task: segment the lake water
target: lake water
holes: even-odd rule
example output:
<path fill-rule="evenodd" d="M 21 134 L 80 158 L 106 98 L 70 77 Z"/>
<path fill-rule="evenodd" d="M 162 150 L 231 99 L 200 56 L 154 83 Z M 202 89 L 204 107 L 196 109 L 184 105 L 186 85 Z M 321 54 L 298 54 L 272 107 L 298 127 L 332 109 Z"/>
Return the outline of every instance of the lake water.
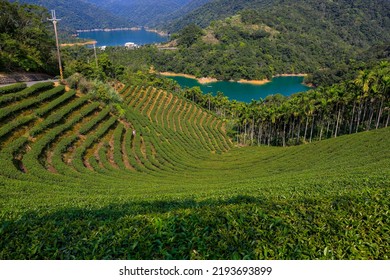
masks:
<path fill-rule="evenodd" d="M 118 30 L 106 32 L 102 31 L 80 32 L 79 35 L 80 38 L 97 40 L 96 46 L 124 46 L 128 42 L 132 42 L 138 45 L 143 45 L 148 44 L 159 43 L 167 41 L 167 36 L 162 36 L 154 32 L 150 32 L 143 29 L 139 30 Z"/>
<path fill-rule="evenodd" d="M 311 89 L 303 84 L 303 77 L 274 77 L 271 82 L 263 85 L 256 85 L 233 82 L 222 81 L 205 84 L 200 84 L 197 80 L 183 77 L 170 77 L 178 82 L 183 87 L 190 87 L 199 86 L 204 93 L 211 93 L 215 95 L 218 91 L 222 92 L 232 100 L 234 99 L 238 101 L 249 102 L 252 100 L 256 100 L 267 97 L 266 96 L 279 93 L 283 95 L 288 96 L 294 93 L 307 91 L 307 90 Z M 97 46 L 123 46 L 128 42 L 132 42 L 138 45 L 142 45 L 149 44 L 166 42 L 168 38 L 159 34 L 142 29 L 140 30 L 118 30 L 106 32 L 104 31 L 100 31 L 80 32 L 78 37 L 86 39 L 92 39 L 97 41 Z"/>
<path fill-rule="evenodd" d="M 179 77 L 168 77 L 175 80 L 183 87 L 190 87 L 199 86 L 204 93 L 211 93 L 214 95 L 219 91 L 223 92 L 225 96 L 229 97 L 230 100 L 235 100 L 249 103 L 253 100 L 258 100 L 267 96 L 279 93 L 285 96 L 289 96 L 295 93 L 308 91 L 311 88 L 303 84 L 302 85 L 304 77 L 274 77 L 271 82 L 263 85 L 259 85 L 247 84 L 235 82 L 221 81 L 205 84 L 201 84 L 195 79 L 177 76 Z"/>

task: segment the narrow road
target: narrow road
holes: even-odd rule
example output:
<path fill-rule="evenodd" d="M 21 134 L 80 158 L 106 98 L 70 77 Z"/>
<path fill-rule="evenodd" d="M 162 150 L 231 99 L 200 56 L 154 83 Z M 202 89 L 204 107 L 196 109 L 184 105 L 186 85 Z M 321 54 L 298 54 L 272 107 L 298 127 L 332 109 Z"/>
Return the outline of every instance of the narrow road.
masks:
<path fill-rule="evenodd" d="M 50 79 L 46 80 L 35 81 L 27 82 L 23 82 L 29 87 L 37 83 L 44 82 L 57 82 L 60 80 L 56 79 Z M 8 86 L 13 84 L 17 84 L 16 83 L 13 83 L 9 84 L 0 84 L 0 87 L 3 87 Z"/>

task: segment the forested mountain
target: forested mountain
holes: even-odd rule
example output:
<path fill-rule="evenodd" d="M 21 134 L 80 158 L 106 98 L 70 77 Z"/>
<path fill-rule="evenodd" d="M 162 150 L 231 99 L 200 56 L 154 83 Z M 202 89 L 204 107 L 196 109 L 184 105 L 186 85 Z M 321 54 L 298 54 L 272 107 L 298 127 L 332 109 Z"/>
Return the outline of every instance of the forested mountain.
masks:
<path fill-rule="evenodd" d="M 211 1 L 212 0 L 192 0 L 187 4 L 185 5 L 171 13 L 165 14 L 160 15 L 148 23 L 148 25 L 158 28 L 161 28 L 168 25 L 168 23 L 175 22 L 181 19 L 183 16 L 188 14 L 205 4 Z"/>
<path fill-rule="evenodd" d="M 261 9 L 274 4 L 280 0 L 212 0 L 196 9 L 187 12 L 182 14 L 178 19 L 173 18 L 169 21 L 162 25 L 163 28 L 168 30 L 172 32 L 176 32 L 182 29 L 186 26 L 190 24 L 195 24 L 199 26 L 204 28 L 208 26 L 212 21 L 217 20 L 221 20 L 227 17 L 232 16 L 236 14 L 240 11 L 244 9 Z"/>
<path fill-rule="evenodd" d="M 164 27 L 173 32 L 180 30 L 190 23 L 194 23 L 204 28 L 208 26 L 213 20 L 220 20 L 236 14 L 245 9 L 252 9 L 265 12 L 276 19 L 280 16 L 285 19 L 294 19 L 297 9 L 304 17 L 308 11 L 309 15 L 315 11 L 317 17 L 312 18 L 319 22 L 326 20 L 332 19 L 336 21 L 340 24 L 344 24 L 356 19 L 356 14 L 360 15 L 357 20 L 351 27 L 363 25 L 366 26 L 370 25 L 373 29 L 376 27 L 371 25 L 369 18 L 380 16 L 381 25 L 389 24 L 389 0 L 374 0 L 370 1 L 360 0 L 340 0 L 336 1 L 330 0 L 321 1 L 309 0 L 214 0 L 187 14 L 184 14 L 178 21 L 167 23 Z M 378 24 L 375 21 L 374 25 Z M 367 20 L 364 20 L 365 16 Z"/>
<path fill-rule="evenodd" d="M 247 1 L 235 7 L 234 1 L 212 1 L 197 11 L 202 11 L 207 7 L 226 7 L 226 11 L 236 12 L 239 8 L 252 2 L 253 9 L 242 9 L 239 14 L 222 20 L 212 22 L 210 26 L 203 30 L 193 24 L 178 33 L 177 40 L 179 44 L 179 51 L 158 53 L 155 60 L 159 69 L 166 71 L 182 72 L 199 76 L 210 76 L 225 80 L 242 78 L 249 79 L 258 79 L 269 78 L 276 74 L 289 73 L 311 73 L 320 69 L 334 69 L 348 63 L 353 59 L 357 59 L 361 52 L 377 44 L 384 44 L 390 41 L 390 2 L 381 0 L 365 1 L 353 1 L 347 0 L 318 2 L 314 0 L 277 1 L 275 5 L 269 6 L 270 2 L 260 1 Z M 195 22 L 208 22 L 207 14 L 223 16 L 217 8 L 200 14 Z M 262 4 L 264 9 L 254 9 Z"/>
<path fill-rule="evenodd" d="M 87 1 L 123 17 L 135 22 L 139 25 L 146 26 L 154 26 L 158 23 L 161 23 L 170 18 L 170 14 L 179 12 L 180 13 L 187 13 L 207 2 L 211 0 L 85 0 Z M 177 16 L 172 16 L 173 18 L 177 18 Z"/>
<path fill-rule="evenodd" d="M 58 18 L 61 18 L 61 30 L 66 30 L 70 32 L 73 32 L 78 29 L 104 28 L 131 27 L 136 25 L 135 23 L 103 9 L 97 6 L 82 0 L 18 0 L 18 2 L 40 5 L 50 10 L 55 9 Z M 16 2 L 15 0 L 11 0 L 11 2 Z"/>

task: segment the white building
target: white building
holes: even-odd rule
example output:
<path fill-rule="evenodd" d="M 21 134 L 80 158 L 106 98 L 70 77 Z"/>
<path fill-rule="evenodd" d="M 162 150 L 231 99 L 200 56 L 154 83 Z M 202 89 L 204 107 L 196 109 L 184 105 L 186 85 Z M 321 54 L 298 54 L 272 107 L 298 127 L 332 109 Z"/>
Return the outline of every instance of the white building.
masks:
<path fill-rule="evenodd" d="M 138 45 L 132 42 L 127 42 L 126 44 L 125 42 L 125 47 L 129 49 L 135 49 L 139 47 Z"/>

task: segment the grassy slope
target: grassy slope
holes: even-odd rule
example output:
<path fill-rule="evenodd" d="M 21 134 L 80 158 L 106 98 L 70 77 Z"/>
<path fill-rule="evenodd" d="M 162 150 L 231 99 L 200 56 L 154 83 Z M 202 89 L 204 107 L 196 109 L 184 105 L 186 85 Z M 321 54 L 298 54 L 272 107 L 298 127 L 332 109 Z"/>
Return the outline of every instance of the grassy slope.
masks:
<path fill-rule="evenodd" d="M 47 172 L 40 174 L 25 174 L 17 180 L 0 177 L 0 259 L 73 259 L 110 259 L 114 258 L 127 259 L 293 259 L 390 259 L 389 244 L 390 151 L 389 147 L 390 129 L 383 129 L 296 147 L 285 148 L 267 147 L 235 148 L 226 153 L 220 154 L 199 151 L 197 158 L 189 158 L 185 163 L 187 168 L 175 172 L 169 171 L 143 173 L 111 171 L 99 174 L 85 171 L 85 175 L 70 176 L 65 180 Z"/>

